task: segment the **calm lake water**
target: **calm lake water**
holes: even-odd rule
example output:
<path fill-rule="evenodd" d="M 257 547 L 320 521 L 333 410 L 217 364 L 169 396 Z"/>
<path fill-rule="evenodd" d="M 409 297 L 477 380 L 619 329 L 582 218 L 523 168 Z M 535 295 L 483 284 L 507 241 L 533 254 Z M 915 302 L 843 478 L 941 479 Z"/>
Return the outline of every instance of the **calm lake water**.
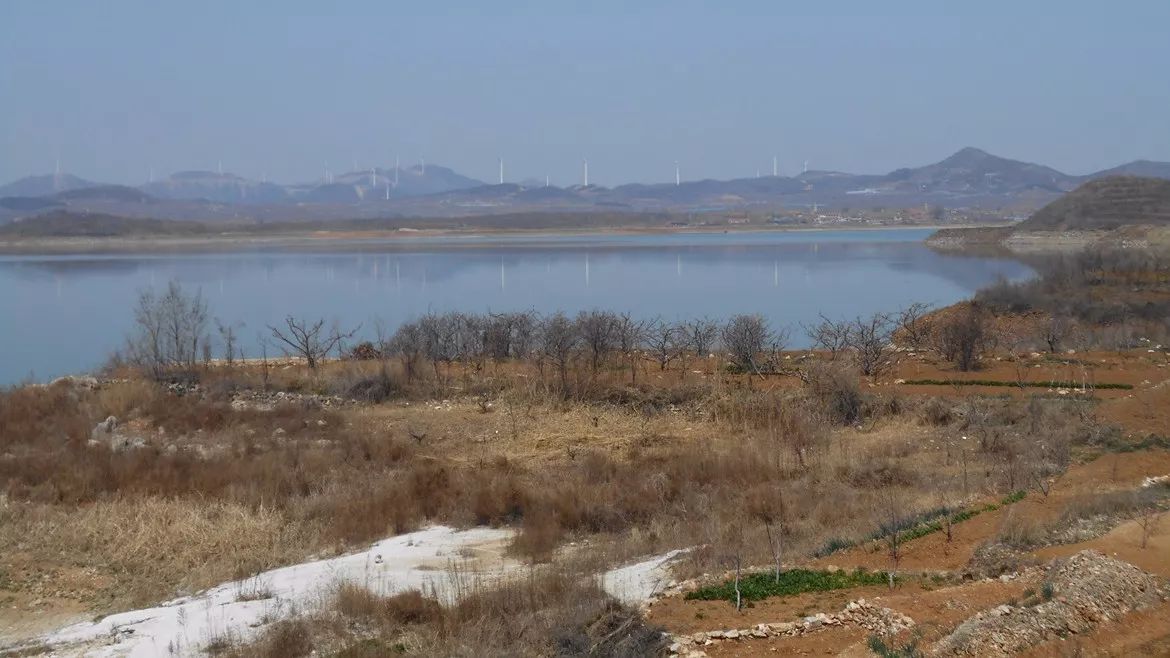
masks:
<path fill-rule="evenodd" d="M 822 314 L 838 318 L 895 309 L 919 300 L 945 306 L 999 277 L 1028 277 L 1029 268 L 1011 260 L 940 255 L 922 244 L 930 230 L 886 230 L 647 235 L 438 238 L 328 245 L 319 251 L 278 250 L 152 255 L 0 256 L 0 385 L 48 378 L 95 368 L 121 343 L 132 322 L 132 310 L 138 291 L 176 279 L 188 289 L 202 289 L 214 316 L 228 323 L 241 323 L 247 356 L 258 355 L 257 336 L 289 314 L 338 321 L 344 328 L 362 324 L 369 335 L 377 318 L 391 327 L 431 310 L 499 311 L 524 309 L 576 311 L 596 307 L 673 320 L 704 315 L 723 318 L 736 313 L 760 312 L 777 324 L 791 326 L 794 346 L 808 343 L 798 327 Z"/>

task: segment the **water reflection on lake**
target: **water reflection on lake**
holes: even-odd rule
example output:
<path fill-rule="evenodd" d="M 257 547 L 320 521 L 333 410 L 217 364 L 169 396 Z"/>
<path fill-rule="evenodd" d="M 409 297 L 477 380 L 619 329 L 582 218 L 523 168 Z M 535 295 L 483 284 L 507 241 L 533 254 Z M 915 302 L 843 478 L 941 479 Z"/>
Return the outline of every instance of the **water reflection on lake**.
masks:
<path fill-rule="evenodd" d="M 0 256 L 0 344 L 5 345 L 0 364 L 0 385 L 32 377 L 39 380 L 97 366 L 122 340 L 132 321 L 132 307 L 139 290 L 175 279 L 187 287 L 202 289 L 216 318 L 244 325 L 245 351 L 255 356 L 257 334 L 289 314 L 338 320 L 344 326 L 364 325 L 370 334 L 376 317 L 391 326 L 431 310 L 497 311 L 523 309 L 576 311 L 596 307 L 674 319 L 705 315 L 723 317 L 742 312 L 760 312 L 776 323 L 792 327 L 794 344 L 807 342 L 798 326 L 823 314 L 834 317 L 892 310 L 918 300 L 947 305 L 1001 276 L 1017 278 L 1029 275 L 1028 267 L 1010 260 L 940 255 L 922 244 L 928 230 L 883 230 L 703 234 L 449 238 L 415 239 L 345 245 L 333 243 L 321 251 L 283 250 L 167 255 Z"/>

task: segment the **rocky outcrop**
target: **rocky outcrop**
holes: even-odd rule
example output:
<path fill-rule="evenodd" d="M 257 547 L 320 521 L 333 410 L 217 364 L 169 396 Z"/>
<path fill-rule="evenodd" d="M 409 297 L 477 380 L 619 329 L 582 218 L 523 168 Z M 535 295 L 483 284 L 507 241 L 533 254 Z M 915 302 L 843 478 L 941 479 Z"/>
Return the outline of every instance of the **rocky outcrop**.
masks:
<path fill-rule="evenodd" d="M 120 431 L 117 417 L 111 416 L 98 423 L 92 430 L 89 445 L 94 446 L 103 445 L 116 452 L 144 447 L 146 443 L 143 438 L 127 435 Z"/>

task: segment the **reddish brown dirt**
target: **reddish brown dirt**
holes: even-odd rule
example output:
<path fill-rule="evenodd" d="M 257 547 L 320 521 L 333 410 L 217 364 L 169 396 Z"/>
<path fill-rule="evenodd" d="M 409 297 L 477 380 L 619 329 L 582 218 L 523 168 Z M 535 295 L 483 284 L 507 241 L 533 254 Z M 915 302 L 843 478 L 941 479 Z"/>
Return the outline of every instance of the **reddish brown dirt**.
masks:
<path fill-rule="evenodd" d="M 1081 494 L 1135 488 L 1145 477 L 1170 473 L 1170 451 L 1146 451 L 1141 452 L 1110 454 L 1087 463 L 1072 466 L 1064 476 L 1052 486 L 1047 498 L 1032 490 L 1022 501 L 995 511 L 985 512 L 967 521 L 953 526 L 952 541 L 948 542 L 944 532 L 933 533 L 902 545 L 899 568 L 908 571 L 933 570 L 958 570 L 966 565 L 978 546 L 997 534 L 1005 514 L 1010 513 L 1043 521 L 1059 515 L 1070 498 Z M 875 542 L 812 561 L 814 566 L 864 567 L 870 569 L 889 569 L 890 561 L 884 545 Z"/>
<path fill-rule="evenodd" d="M 832 612 L 842 609 L 850 601 L 860 598 L 871 599 L 890 592 L 886 587 L 876 586 L 810 593 L 787 597 L 771 598 L 750 603 L 739 612 L 728 601 L 708 601 L 686 600 L 682 597 L 672 597 L 661 600 L 650 608 L 649 617 L 651 622 L 660 625 L 673 633 L 690 633 L 720 629 L 743 629 L 762 623 L 774 623 L 798 620 L 818 612 Z"/>
<path fill-rule="evenodd" d="M 977 371 L 959 372 L 951 365 L 932 356 L 919 354 L 903 359 L 888 379 L 917 380 L 923 379 L 946 380 L 987 380 L 1017 383 L 1071 382 L 1130 384 L 1134 389 L 1098 389 L 1094 391 L 1095 397 L 1102 400 L 1126 399 L 1149 390 L 1170 379 L 1170 365 L 1164 355 L 1148 353 L 1144 350 L 1130 350 L 1122 352 L 1091 352 L 1033 356 L 1029 353 L 1011 357 L 1006 355 L 985 360 Z M 997 386 L 901 385 L 898 390 L 910 393 L 951 397 L 961 397 L 972 394 L 1020 396 L 1046 392 L 1044 387 Z M 1117 420 L 1127 421 L 1129 416 L 1119 415 Z M 1168 421 L 1161 429 L 1166 432 L 1170 427 Z"/>
<path fill-rule="evenodd" d="M 738 613 L 728 602 L 690 601 L 677 597 L 661 600 L 647 613 L 650 621 L 676 633 L 748 628 L 756 624 L 789 621 L 819 612 L 836 613 L 849 601 L 864 598 L 914 618 L 924 646 L 944 636 L 959 623 L 983 609 L 1021 598 L 1025 589 L 1038 587 L 1038 582 L 1017 580 L 1009 582 L 979 581 L 931 590 L 917 583 L 907 583 L 891 593 L 884 587 L 857 588 L 760 601 Z M 1135 488 L 1146 476 L 1170 473 L 1170 450 L 1112 454 L 1073 467 L 1053 486 L 1047 498 L 1031 491 L 1025 500 L 954 526 L 953 542 L 947 543 L 943 532 L 935 533 L 904 544 L 900 568 L 904 571 L 958 570 L 965 566 L 976 548 L 996 534 L 1007 511 L 1043 520 L 1059 515 L 1069 499 L 1080 494 Z M 1074 642 L 1052 643 L 1036 649 L 1035 656 L 1072 656 L 1067 651 L 1079 646 L 1090 655 L 1170 655 L 1170 616 L 1153 614 L 1168 609 L 1164 606 L 1153 611 L 1134 613 Z M 1067 556 L 1088 547 L 1130 562 L 1150 572 L 1170 577 L 1170 513 L 1163 513 L 1144 550 L 1140 547 L 1141 529 L 1138 521 L 1125 522 L 1104 536 L 1084 543 L 1041 549 L 1034 554 L 1041 560 Z M 707 648 L 709 656 L 804 655 L 873 655 L 866 646 L 866 630 L 834 627 L 802 637 L 759 639 L 720 643 Z M 811 562 L 813 566 L 888 568 L 889 561 L 883 547 L 873 543 Z M 1124 639 L 1112 636 L 1117 633 L 1129 634 Z"/>
<path fill-rule="evenodd" d="M 1123 523 L 1103 536 L 1081 543 L 1047 547 L 1034 552 L 1037 556 L 1047 560 L 1056 557 L 1064 557 L 1086 549 L 1093 549 L 1135 565 L 1148 572 L 1170 578 L 1170 512 L 1164 512 L 1150 518 L 1150 531 L 1146 541 L 1146 546 L 1142 548 L 1143 529 L 1141 520 L 1133 520 Z"/>
<path fill-rule="evenodd" d="M 809 612 L 837 612 L 849 601 L 860 597 L 914 618 L 923 643 L 931 642 L 943 636 L 952 627 L 980 610 L 1017 599 L 1033 583 L 1022 581 L 1003 583 L 996 581 L 982 581 L 925 591 L 918 585 L 906 585 L 891 593 L 885 588 L 861 588 L 839 592 L 809 594 L 789 598 L 793 605 L 824 606 Z M 709 656 L 808 655 L 841 655 L 872 656 L 866 645 L 870 632 L 857 627 L 847 626 L 829 628 L 802 636 L 745 640 L 733 642 L 726 641 L 705 648 Z M 780 603 L 768 609 L 757 602 L 756 607 L 737 614 L 728 602 L 688 602 L 720 605 L 724 612 L 713 612 L 715 616 L 698 620 L 683 607 L 668 607 L 662 602 L 651 611 L 650 620 L 671 630 L 683 629 L 687 632 L 733 628 L 742 629 L 760 623 L 791 621 L 791 617 L 768 617 L 765 611 L 783 612 L 792 609 L 792 605 Z M 904 632 L 897 639 L 905 643 L 911 636 L 912 632 Z"/>
<path fill-rule="evenodd" d="M 1027 658 L 1063 658 L 1075 656 L 1095 656 L 1125 658 L 1165 658 L 1170 652 L 1170 603 L 1164 603 L 1159 606 L 1146 610 L 1132 613 L 1118 620 L 1102 624 L 1089 634 L 1045 643 L 1023 654 Z"/>

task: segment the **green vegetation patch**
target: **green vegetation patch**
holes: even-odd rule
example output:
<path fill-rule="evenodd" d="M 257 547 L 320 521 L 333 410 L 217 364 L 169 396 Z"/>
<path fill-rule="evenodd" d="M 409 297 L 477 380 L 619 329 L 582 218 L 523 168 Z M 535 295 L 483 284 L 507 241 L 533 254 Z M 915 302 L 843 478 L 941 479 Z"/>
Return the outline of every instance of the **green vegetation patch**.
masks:
<path fill-rule="evenodd" d="M 872 572 L 860 569 L 853 571 L 829 571 L 798 569 L 792 569 L 781 572 L 778 582 L 773 572 L 756 572 L 743 576 L 740 581 L 740 591 L 744 601 L 756 601 L 771 597 L 791 596 L 807 592 L 826 591 L 873 585 L 884 585 L 889 582 L 886 572 Z M 717 585 L 701 588 L 685 595 L 687 600 L 726 600 L 734 603 L 736 599 L 735 583 L 733 579 Z"/>
<path fill-rule="evenodd" d="M 1170 438 L 1160 436 L 1155 434 L 1151 434 L 1141 440 L 1134 442 L 1128 441 L 1121 437 L 1116 436 L 1112 437 L 1105 441 L 1103 445 L 1105 449 L 1111 452 L 1120 452 L 1124 453 L 1141 451 L 1152 449 L 1165 449 L 1170 450 Z"/>
<path fill-rule="evenodd" d="M 949 514 L 952 525 L 964 522 L 984 512 L 994 511 L 1000 508 L 1023 500 L 1027 491 L 1019 490 L 1007 495 L 997 503 L 989 503 L 981 506 L 955 511 L 945 508 L 930 510 L 910 518 L 898 527 L 898 542 L 902 543 L 941 531 L 945 528 L 944 518 Z M 815 557 L 825 557 L 841 550 L 884 539 L 888 531 L 882 528 L 878 528 L 860 541 L 856 541 L 839 538 L 832 538 L 821 548 L 814 552 Z M 880 550 L 880 546 L 874 549 Z"/>
<path fill-rule="evenodd" d="M 930 385 L 963 386 L 1008 387 L 1051 388 L 1078 389 L 1085 385 L 1081 383 L 1061 381 L 1050 381 L 1024 382 L 993 380 L 980 380 L 976 379 L 968 380 L 917 379 L 915 380 L 905 380 L 904 385 Z M 1118 383 L 1098 383 L 1085 387 L 1091 389 L 1107 389 L 1130 390 L 1134 388 L 1132 384 Z"/>

